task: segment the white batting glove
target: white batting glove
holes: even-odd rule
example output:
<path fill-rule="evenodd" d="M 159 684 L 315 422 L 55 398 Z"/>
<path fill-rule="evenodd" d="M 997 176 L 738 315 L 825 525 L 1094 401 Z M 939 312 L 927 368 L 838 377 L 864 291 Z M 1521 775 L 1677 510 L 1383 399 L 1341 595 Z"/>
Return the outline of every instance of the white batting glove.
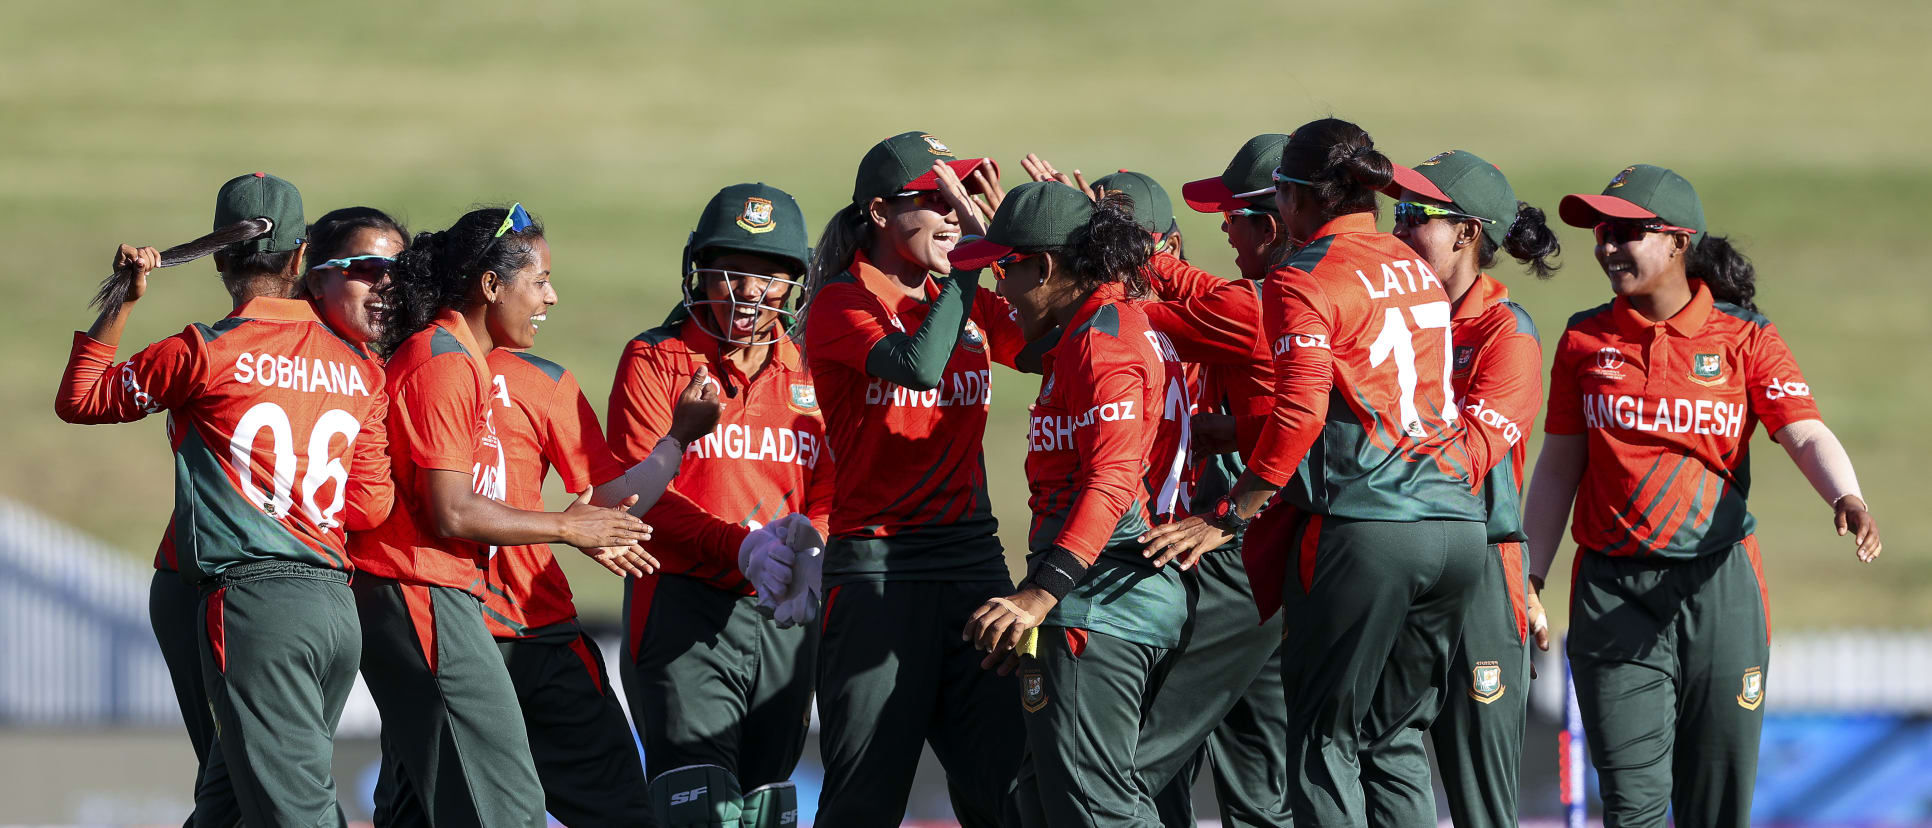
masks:
<path fill-rule="evenodd" d="M 741 545 L 739 552 L 739 565 L 742 572 L 760 594 L 773 595 L 775 600 L 783 596 L 791 587 L 795 552 L 781 540 L 781 535 L 769 525 L 751 531 Z"/>

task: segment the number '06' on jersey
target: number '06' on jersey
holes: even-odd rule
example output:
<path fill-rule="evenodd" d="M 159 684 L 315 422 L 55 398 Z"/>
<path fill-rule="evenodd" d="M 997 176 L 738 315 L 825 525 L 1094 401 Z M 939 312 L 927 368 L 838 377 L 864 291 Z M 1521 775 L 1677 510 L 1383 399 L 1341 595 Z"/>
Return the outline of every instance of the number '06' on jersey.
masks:
<path fill-rule="evenodd" d="M 384 426 L 387 404 L 381 363 L 325 328 L 306 301 L 257 298 L 214 325 L 194 325 L 141 351 L 125 362 L 109 367 L 114 348 L 77 333 L 57 408 L 65 420 L 90 423 L 127 422 L 165 410 L 171 413 L 176 475 L 174 543 L 185 576 L 200 581 L 238 564 L 280 560 L 346 571 L 345 530 L 370 529 L 386 517 L 393 502 Z"/>

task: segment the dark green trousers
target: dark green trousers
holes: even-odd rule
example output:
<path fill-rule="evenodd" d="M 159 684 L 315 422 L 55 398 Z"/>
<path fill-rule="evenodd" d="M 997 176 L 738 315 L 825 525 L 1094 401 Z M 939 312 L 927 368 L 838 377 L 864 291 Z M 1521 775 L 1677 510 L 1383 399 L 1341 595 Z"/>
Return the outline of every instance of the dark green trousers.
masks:
<path fill-rule="evenodd" d="M 1306 515 L 1298 518 L 1284 590 L 1285 629 L 1283 671 L 1289 711 L 1291 807 L 1299 822 L 1322 826 L 1436 826 L 1434 799 L 1422 734 L 1438 712 L 1468 600 L 1482 574 L 1485 537 L 1483 524 L 1471 521 L 1379 522 Z"/>
<path fill-rule="evenodd" d="M 754 610 L 758 599 L 721 590 L 690 577 L 667 575 L 628 581 L 626 618 L 642 618 L 632 655 L 620 669 L 651 779 L 679 766 L 715 764 L 734 775 L 742 792 L 789 779 L 803 753 L 810 721 L 818 631 L 809 624 L 784 630 Z"/>
<path fill-rule="evenodd" d="M 382 716 L 384 756 L 393 757 L 398 784 L 378 789 L 376 824 L 385 826 L 407 822 L 411 807 L 400 806 L 395 796 L 399 789 L 415 797 L 426 822 L 441 828 L 453 826 L 543 826 L 544 794 L 535 769 L 515 687 L 482 617 L 482 604 L 468 593 L 453 589 L 402 583 L 361 573 L 353 584 L 363 630 L 362 675 Z"/>
<path fill-rule="evenodd" d="M 1018 774 L 1018 807 L 1023 827 L 1132 826 L 1152 828 L 1161 824 L 1151 789 L 1140 775 L 1137 755 L 1147 714 L 1166 671 L 1167 650 L 1073 627 L 1041 626 L 1037 656 L 1022 658 L 1020 703 L 1025 715 L 1027 751 Z"/>
<path fill-rule="evenodd" d="M 151 626 L 168 672 L 198 764 L 193 788 L 194 810 L 183 826 L 204 825 L 230 826 L 239 823 L 240 813 L 216 737 L 217 728 L 209 703 L 199 655 L 201 590 L 184 582 L 180 574 L 171 570 L 156 570 L 150 584 L 149 611 Z"/>
<path fill-rule="evenodd" d="M 981 669 L 983 655 L 961 637 L 969 618 L 987 599 L 1012 593 L 1006 581 L 864 581 L 837 585 L 827 591 L 817 670 L 820 750 L 826 773 L 816 822 L 827 826 L 898 826 L 903 816 L 923 745 L 928 743 L 946 771 L 955 816 L 965 828 L 996 826 L 1009 801 L 1026 737 L 1019 707 L 1013 702 L 1020 691 L 1017 678 Z"/>
<path fill-rule="evenodd" d="M 647 823 L 649 811 L 644 772 L 628 721 L 609 680 L 601 651 L 573 622 L 554 632 L 530 638 L 497 641 L 519 699 L 533 760 L 544 791 L 546 811 L 568 828 L 635 826 Z"/>
<path fill-rule="evenodd" d="M 347 574 L 293 562 L 267 562 L 230 567 L 210 588 L 202 602 L 200 652 L 205 685 L 218 729 L 219 744 L 243 821 L 250 825 L 345 825 L 333 779 L 333 738 L 360 662 L 362 639 Z"/>
<path fill-rule="evenodd" d="M 1528 585 L 1521 544 L 1489 547 L 1481 578 L 1472 595 L 1463 623 L 1461 642 L 1452 661 L 1444 704 L 1430 731 L 1450 809 L 1452 823 L 1460 828 L 1512 828 L 1518 824 L 1519 780 L 1530 685 L 1530 659 L 1525 600 Z"/>
<path fill-rule="evenodd" d="M 1223 826 L 1269 828 L 1291 824 L 1286 791 L 1287 716 L 1280 664 L 1283 628 L 1280 614 L 1261 623 L 1237 545 L 1207 553 L 1184 577 L 1192 607 L 1181 647 L 1167 656 L 1168 671 L 1149 711 L 1139 746 L 1139 769 L 1146 784 L 1154 789 L 1162 824 L 1171 828 L 1195 827 L 1192 786 L 1203 766 L 1212 772 Z"/>
<path fill-rule="evenodd" d="M 1599 774 L 1606 828 L 1665 825 L 1667 807 L 1679 828 L 1749 825 L 1768 671 L 1769 624 L 1755 538 L 1749 538 L 1726 551 L 1690 560 L 1615 558 L 1583 552 L 1574 583 L 1568 648 L 1590 754 Z"/>

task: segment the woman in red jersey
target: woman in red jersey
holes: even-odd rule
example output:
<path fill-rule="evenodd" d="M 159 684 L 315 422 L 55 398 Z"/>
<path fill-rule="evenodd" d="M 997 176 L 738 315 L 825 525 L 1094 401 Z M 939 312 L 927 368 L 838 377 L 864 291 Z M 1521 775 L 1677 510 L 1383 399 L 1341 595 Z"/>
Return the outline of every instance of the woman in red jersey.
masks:
<path fill-rule="evenodd" d="M 1482 576 L 1465 617 L 1443 709 L 1430 729 L 1454 824 L 1461 826 L 1516 826 L 1518 809 L 1518 780 L 1531 672 L 1530 640 L 1547 650 L 1547 623 L 1533 593 L 1527 590 L 1521 503 L 1523 468 L 1532 421 L 1542 403 L 1541 351 L 1535 326 L 1524 308 L 1509 300 L 1508 288 L 1488 273 L 1502 251 L 1526 264 L 1539 279 L 1555 272 L 1548 259 L 1561 251 L 1540 210 L 1519 201 L 1500 169 L 1469 152 L 1449 150 L 1410 168 L 1396 165 L 1388 193 L 1396 197 L 1394 234 L 1417 252 L 1439 277 L 1452 303 L 1454 401 L 1471 436 L 1490 444 L 1483 455 L 1494 467 L 1483 470 L 1489 548 Z"/>
<path fill-rule="evenodd" d="M 401 224 L 381 210 L 361 206 L 337 209 L 324 214 L 309 226 L 302 292 L 312 299 L 327 326 L 360 347 L 375 339 L 383 321 L 379 289 L 386 284 L 395 259 L 408 244 L 408 234 Z"/>
<path fill-rule="evenodd" d="M 1007 595 L 1012 587 L 991 511 L 981 453 L 993 361 L 1010 365 L 1021 344 L 1003 302 L 977 284 L 978 271 L 951 277 L 948 256 L 965 233 L 985 232 L 958 179 L 979 169 L 984 159 L 956 159 L 945 144 L 930 134 L 910 131 L 879 142 L 861 160 L 852 200 L 826 224 L 809 275 L 804 347 L 836 467 L 836 491 L 823 572 L 825 603 L 818 671 L 821 753 L 827 770 L 817 818 L 826 825 L 888 826 L 900 823 L 923 743 L 929 743 L 949 774 L 955 812 L 965 826 L 992 825 L 1011 785 L 1023 738 L 1011 679 L 978 670 L 979 654 L 957 637 L 970 614 L 990 597 Z"/>
<path fill-rule="evenodd" d="M 1148 507 L 1173 470 L 1150 468 L 1149 457 L 1175 459 L 1186 440 L 1184 421 L 1164 417 L 1170 380 L 1179 380 L 1182 368 L 1166 338 L 1152 329 L 1135 298 L 1145 294 L 1153 239 L 1135 220 L 1128 198 L 1114 194 L 1097 205 L 1081 191 L 1048 180 L 1019 185 L 1003 201 L 986 238 L 954 252 L 955 268 L 967 270 L 999 264 L 999 293 L 1011 303 L 1025 338 L 1038 341 L 1057 329 L 1065 332 L 1042 358 L 1042 388 L 1031 410 L 1027 464 L 1033 518 L 1029 533 L 1029 575 L 1014 592 L 986 600 L 964 627 L 963 637 L 986 654 L 981 665 L 1004 674 L 1018 667 L 1029 751 L 1019 773 L 1018 805 L 1022 824 L 1081 825 L 1158 825 L 1153 793 L 1140 777 L 1136 756 L 1145 712 L 1188 617 L 1187 595 L 1177 568 L 1155 568 L 1140 555 L 1140 537 L 1155 520 Z"/>
<path fill-rule="evenodd" d="M 728 405 L 720 425 L 689 447 L 675 488 L 646 517 L 654 525 L 650 549 L 662 570 L 627 582 L 625 687 L 652 782 L 652 799 L 660 824 L 684 824 L 686 814 L 737 805 L 747 828 L 782 825 L 796 819 L 796 794 L 790 781 L 808 737 L 818 626 L 816 591 L 808 572 L 787 570 L 798 613 L 777 616 L 782 585 L 754 583 L 762 564 L 749 558 L 786 523 L 803 514 L 814 534 L 824 532 L 833 497 L 833 465 L 813 382 L 787 329 L 810 254 L 804 216 L 790 194 L 762 182 L 725 186 L 704 207 L 684 249 L 683 300 L 669 320 L 626 343 L 610 394 L 609 425 L 613 450 L 626 459 L 648 451 L 673 423 L 672 395 L 708 371 Z M 704 795 L 680 799 L 673 795 L 701 788 Z"/>
<path fill-rule="evenodd" d="M 259 172 L 229 180 L 216 199 L 215 234 L 167 253 L 122 246 L 99 300 L 103 313 L 89 332 L 77 334 L 55 409 L 64 420 L 80 423 L 128 422 L 166 410 L 177 469 L 175 518 L 164 550 L 179 557 L 180 583 L 201 591 L 193 640 L 201 680 L 184 684 L 172 642 L 188 612 L 177 591 L 154 590 L 155 626 L 183 694 L 206 693 L 196 702 L 213 715 L 221 759 L 203 756 L 195 819 L 275 824 L 341 823 L 331 771 L 333 733 L 353 682 L 361 640 L 350 590 L 344 530 L 370 528 L 387 516 L 393 498 L 384 439 L 385 394 L 380 363 L 325 328 L 308 302 L 287 299 L 300 272 L 303 226 L 299 193 L 286 181 Z M 123 329 L 154 267 L 188 260 L 211 251 L 238 308 L 219 324 L 194 326 L 144 349 L 125 363 L 110 365 Z"/>
<path fill-rule="evenodd" d="M 361 573 L 354 586 L 364 629 L 363 674 L 385 720 L 385 749 L 395 754 L 401 782 L 418 796 L 429 821 L 438 824 L 541 824 L 543 794 L 533 765 L 515 690 L 485 622 L 480 601 L 489 588 L 488 564 L 495 546 L 563 542 L 588 550 L 614 572 L 641 571 L 652 564 L 635 544 L 649 536 L 642 522 L 620 509 L 593 506 L 586 491 L 564 512 L 525 511 L 507 506 L 506 463 L 492 408 L 494 397 L 486 356 L 496 346 L 529 347 L 549 294 L 549 250 L 540 226 L 518 205 L 470 211 L 447 230 L 420 234 L 399 258 L 381 295 L 385 316 L 376 349 L 387 356 L 390 450 L 400 501 L 387 522 L 352 539 L 351 549 Z M 624 486 L 610 486 L 597 502 L 610 502 Z"/>
<path fill-rule="evenodd" d="M 1295 818 L 1325 825 L 1366 824 L 1369 812 L 1390 825 L 1434 825 L 1434 805 L 1419 730 L 1435 717 L 1432 687 L 1447 669 L 1470 590 L 1481 575 L 1484 512 L 1471 469 L 1476 468 L 1453 404 L 1450 370 L 1451 304 L 1434 272 L 1398 239 L 1375 230 L 1376 192 L 1390 182 L 1391 167 L 1364 130 L 1346 121 L 1324 118 L 1294 130 L 1274 175 L 1278 213 L 1298 248 L 1264 285 L 1263 316 L 1275 365 L 1276 402 L 1243 475 L 1208 522 L 1224 536 L 1243 526 L 1276 496 L 1296 512 L 1288 533 L 1249 534 L 1246 544 L 1272 544 L 1269 554 L 1289 557 L 1284 628 L 1292 630 L 1283 657 L 1291 736 L 1289 787 Z M 1377 721 L 1377 709 L 1401 711 L 1397 720 Z"/>
<path fill-rule="evenodd" d="M 1755 270 L 1725 237 L 1709 235 L 1700 199 L 1688 181 L 1668 169 L 1640 163 L 1620 171 L 1599 195 L 1569 195 L 1560 204 L 1563 221 L 1595 232 L 1595 253 L 1617 298 L 1571 318 L 1559 342 L 1551 375 L 1547 431 L 1527 505 L 1533 584 L 1541 588 L 1574 501 L 1571 536 L 1577 545 L 1568 646 L 1583 723 L 1600 778 L 1606 826 L 1663 826 L 1667 810 L 1679 826 L 1748 826 L 1768 673 L 1770 622 L 1754 525 L 1745 503 L 1750 489 L 1749 442 L 1760 421 L 1831 507 L 1837 533 L 1855 535 L 1857 558 L 1870 563 L 1883 547 L 1846 452 L 1824 423 L 1806 380 L 1776 327 L 1754 308 Z"/>

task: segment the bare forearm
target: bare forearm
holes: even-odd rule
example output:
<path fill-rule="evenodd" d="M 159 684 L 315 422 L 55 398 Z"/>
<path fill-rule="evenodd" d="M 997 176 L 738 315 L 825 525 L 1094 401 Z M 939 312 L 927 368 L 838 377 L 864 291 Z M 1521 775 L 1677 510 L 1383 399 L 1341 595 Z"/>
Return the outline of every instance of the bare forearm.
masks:
<path fill-rule="evenodd" d="M 1539 587 L 1544 582 L 1561 546 L 1565 528 L 1587 460 L 1587 441 L 1583 435 L 1547 435 L 1530 482 L 1525 509 L 1524 519 L 1531 561 L 1529 575 Z"/>
<path fill-rule="evenodd" d="M 129 299 L 124 301 L 117 307 L 110 309 L 103 309 L 87 332 L 88 337 L 111 347 L 117 347 L 127 322 L 136 304 L 136 299 Z"/>
<path fill-rule="evenodd" d="M 1853 465 L 1842 444 L 1821 420 L 1803 420 L 1791 423 L 1777 432 L 1775 437 L 1821 497 L 1834 506 L 1847 495 L 1856 495 L 1863 500 Z"/>

